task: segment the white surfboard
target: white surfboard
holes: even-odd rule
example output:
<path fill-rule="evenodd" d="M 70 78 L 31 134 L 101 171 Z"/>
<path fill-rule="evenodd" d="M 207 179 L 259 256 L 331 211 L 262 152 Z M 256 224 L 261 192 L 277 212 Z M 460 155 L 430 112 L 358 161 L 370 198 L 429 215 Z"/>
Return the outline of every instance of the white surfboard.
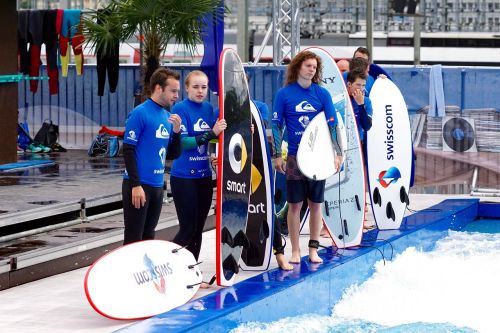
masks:
<path fill-rule="evenodd" d="M 408 198 L 412 161 L 412 148 L 410 122 L 405 101 L 399 89 L 391 80 L 378 78 L 375 82 L 370 93 L 373 108 L 372 127 L 367 133 L 367 145 L 368 175 L 373 214 L 378 228 L 382 230 L 399 228 L 404 215 L 405 209 L 409 202 Z"/>
<path fill-rule="evenodd" d="M 202 280 L 202 275 L 191 252 L 174 243 L 160 240 L 149 240 L 129 244 L 112 251 L 97 260 L 87 271 L 84 282 L 85 293 L 90 304 L 99 314 L 109 318 L 126 320 L 147 318 L 168 311 L 189 301 L 196 293 Z"/>
<path fill-rule="evenodd" d="M 339 136 L 339 130 L 337 126 L 337 135 L 343 143 L 345 150 L 343 167 L 340 172 L 328 178 L 325 185 L 325 201 L 322 207 L 323 219 L 330 235 L 337 247 L 342 248 L 360 245 L 363 233 L 364 209 L 366 201 L 365 171 L 359 135 L 354 114 L 347 89 L 342 76 L 332 56 L 322 48 L 308 48 L 321 57 L 323 64 L 323 86 L 330 92 L 335 108 L 339 114 L 338 118 L 345 127 L 345 136 Z"/>
<path fill-rule="evenodd" d="M 318 180 L 324 180 L 332 175 L 337 171 L 334 164 L 336 156 L 327 122 L 324 112 L 320 112 L 312 119 L 305 129 L 300 142 L 297 153 L 297 164 L 303 175 L 311 179 Z"/>

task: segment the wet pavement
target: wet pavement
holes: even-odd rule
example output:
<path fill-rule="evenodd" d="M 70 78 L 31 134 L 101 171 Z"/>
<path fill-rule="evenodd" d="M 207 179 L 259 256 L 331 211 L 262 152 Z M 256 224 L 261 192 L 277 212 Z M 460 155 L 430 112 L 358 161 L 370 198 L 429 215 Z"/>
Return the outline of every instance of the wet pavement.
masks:
<path fill-rule="evenodd" d="M 19 212 L 25 212 L 31 209 L 50 206 L 56 204 L 78 201 L 83 198 L 89 199 L 104 196 L 121 192 L 121 178 L 124 167 L 123 157 L 110 158 L 88 157 L 85 150 L 68 150 L 68 152 L 44 154 L 36 154 L 32 153 L 20 155 L 19 160 L 37 159 L 55 161 L 54 165 L 9 172 L 0 172 L 0 222 L 4 214 Z"/>
<path fill-rule="evenodd" d="M 123 157 L 110 158 L 96 157 L 89 157 L 85 150 L 68 150 L 67 152 L 46 154 L 23 154 L 18 159 L 42 159 L 55 161 L 55 165 L 9 172 L 0 172 L 0 290 L 89 265 L 105 253 L 121 245 L 123 240 L 123 212 L 121 208 L 121 188 L 124 165 Z M 157 238 L 169 240 L 173 238 L 178 229 L 178 225 L 174 203 L 166 197 L 157 229 Z M 207 220 L 206 229 L 214 228 L 213 216 Z M 166 172 L 165 179 L 167 183 L 169 177 Z M 169 171 L 170 163 L 166 164 Z"/>

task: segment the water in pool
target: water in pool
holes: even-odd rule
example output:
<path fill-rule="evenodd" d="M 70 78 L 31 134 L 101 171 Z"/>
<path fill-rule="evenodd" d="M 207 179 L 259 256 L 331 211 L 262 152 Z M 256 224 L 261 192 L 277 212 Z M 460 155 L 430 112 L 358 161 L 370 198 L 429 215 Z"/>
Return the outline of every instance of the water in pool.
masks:
<path fill-rule="evenodd" d="M 233 333 L 284 332 L 466 332 L 498 332 L 498 301 L 500 297 L 500 233 L 491 233 L 498 227 L 499 221 L 486 221 L 490 226 L 469 225 L 467 230 L 462 232 L 449 231 L 448 236 L 438 241 L 432 251 L 424 252 L 412 247 L 407 249 L 385 265 L 380 261 L 375 264 L 375 273 L 361 285 L 353 285 L 345 291 L 343 298 L 336 305 L 331 316 L 322 316 L 310 314 L 291 318 L 286 318 L 270 323 L 246 323 L 235 329 Z M 482 228 L 487 228 L 482 232 L 476 232 Z"/>

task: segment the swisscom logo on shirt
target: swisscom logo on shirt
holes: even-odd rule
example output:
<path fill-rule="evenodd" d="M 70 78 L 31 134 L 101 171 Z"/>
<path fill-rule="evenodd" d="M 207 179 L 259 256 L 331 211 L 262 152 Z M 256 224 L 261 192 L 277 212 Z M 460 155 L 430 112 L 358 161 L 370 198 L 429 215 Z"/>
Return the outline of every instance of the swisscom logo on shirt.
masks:
<path fill-rule="evenodd" d="M 201 118 L 200 117 L 194 125 L 194 131 L 205 131 L 210 130 L 210 126 Z"/>
<path fill-rule="evenodd" d="M 165 128 L 164 124 L 160 124 L 159 128 L 156 131 L 156 138 L 168 139 L 169 138 L 169 134 L 167 129 Z"/>
<path fill-rule="evenodd" d="M 158 154 L 162 164 L 162 168 L 160 169 L 156 169 L 152 172 L 155 174 L 164 174 L 164 168 L 165 164 L 166 156 L 167 151 L 166 151 L 165 147 L 162 147 L 158 152 Z"/>
<path fill-rule="evenodd" d="M 303 101 L 296 105 L 295 110 L 297 112 L 314 112 L 316 111 L 314 107 L 308 102 L 307 101 Z"/>
<path fill-rule="evenodd" d="M 137 137 L 135 131 L 131 130 L 128 133 L 127 139 L 134 141 L 137 141 Z"/>
<path fill-rule="evenodd" d="M 302 128 L 306 128 L 310 121 L 310 120 L 308 116 L 302 116 L 298 118 L 299 123 L 304 127 Z"/>

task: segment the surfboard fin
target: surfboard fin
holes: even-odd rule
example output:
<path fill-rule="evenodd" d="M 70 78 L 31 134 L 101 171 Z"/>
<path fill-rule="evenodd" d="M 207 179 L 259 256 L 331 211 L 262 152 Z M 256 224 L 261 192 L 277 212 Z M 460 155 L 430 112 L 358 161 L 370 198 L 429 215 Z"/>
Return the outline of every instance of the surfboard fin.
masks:
<path fill-rule="evenodd" d="M 409 197 L 404 187 L 405 186 L 401 186 L 400 191 L 400 198 L 401 202 L 406 204 L 408 207 L 409 203 Z"/>
<path fill-rule="evenodd" d="M 236 274 L 239 272 L 239 267 L 236 261 L 232 255 L 231 253 L 223 262 L 222 266 L 224 270 L 230 271 Z"/>
<path fill-rule="evenodd" d="M 392 219 L 394 222 L 395 220 L 395 213 L 391 202 L 389 202 L 386 207 L 386 214 L 387 218 Z"/>
<path fill-rule="evenodd" d="M 358 211 L 361 211 L 361 208 L 359 200 L 359 196 L 357 195 L 355 195 L 356 206 L 357 206 Z"/>
<path fill-rule="evenodd" d="M 223 227 L 221 231 L 221 242 L 224 244 L 226 244 L 233 248 L 234 248 L 234 241 L 229 230 L 225 227 Z"/>
<path fill-rule="evenodd" d="M 247 249 L 250 247 L 250 242 L 248 238 L 243 230 L 241 230 L 235 235 L 234 239 L 233 248 L 237 246 L 241 246 Z"/>
<path fill-rule="evenodd" d="M 381 207 L 382 202 L 379 189 L 377 188 L 379 187 L 375 187 L 374 191 L 373 192 L 372 199 L 373 197 L 373 202 L 374 204 L 378 204 Z"/>
<path fill-rule="evenodd" d="M 325 214 L 328 216 L 330 216 L 329 211 L 329 205 L 327 200 L 324 201 L 325 207 Z"/>
<path fill-rule="evenodd" d="M 343 221 L 344 231 L 345 235 L 349 236 L 349 232 L 347 224 L 347 220 L 344 219 Z"/>

